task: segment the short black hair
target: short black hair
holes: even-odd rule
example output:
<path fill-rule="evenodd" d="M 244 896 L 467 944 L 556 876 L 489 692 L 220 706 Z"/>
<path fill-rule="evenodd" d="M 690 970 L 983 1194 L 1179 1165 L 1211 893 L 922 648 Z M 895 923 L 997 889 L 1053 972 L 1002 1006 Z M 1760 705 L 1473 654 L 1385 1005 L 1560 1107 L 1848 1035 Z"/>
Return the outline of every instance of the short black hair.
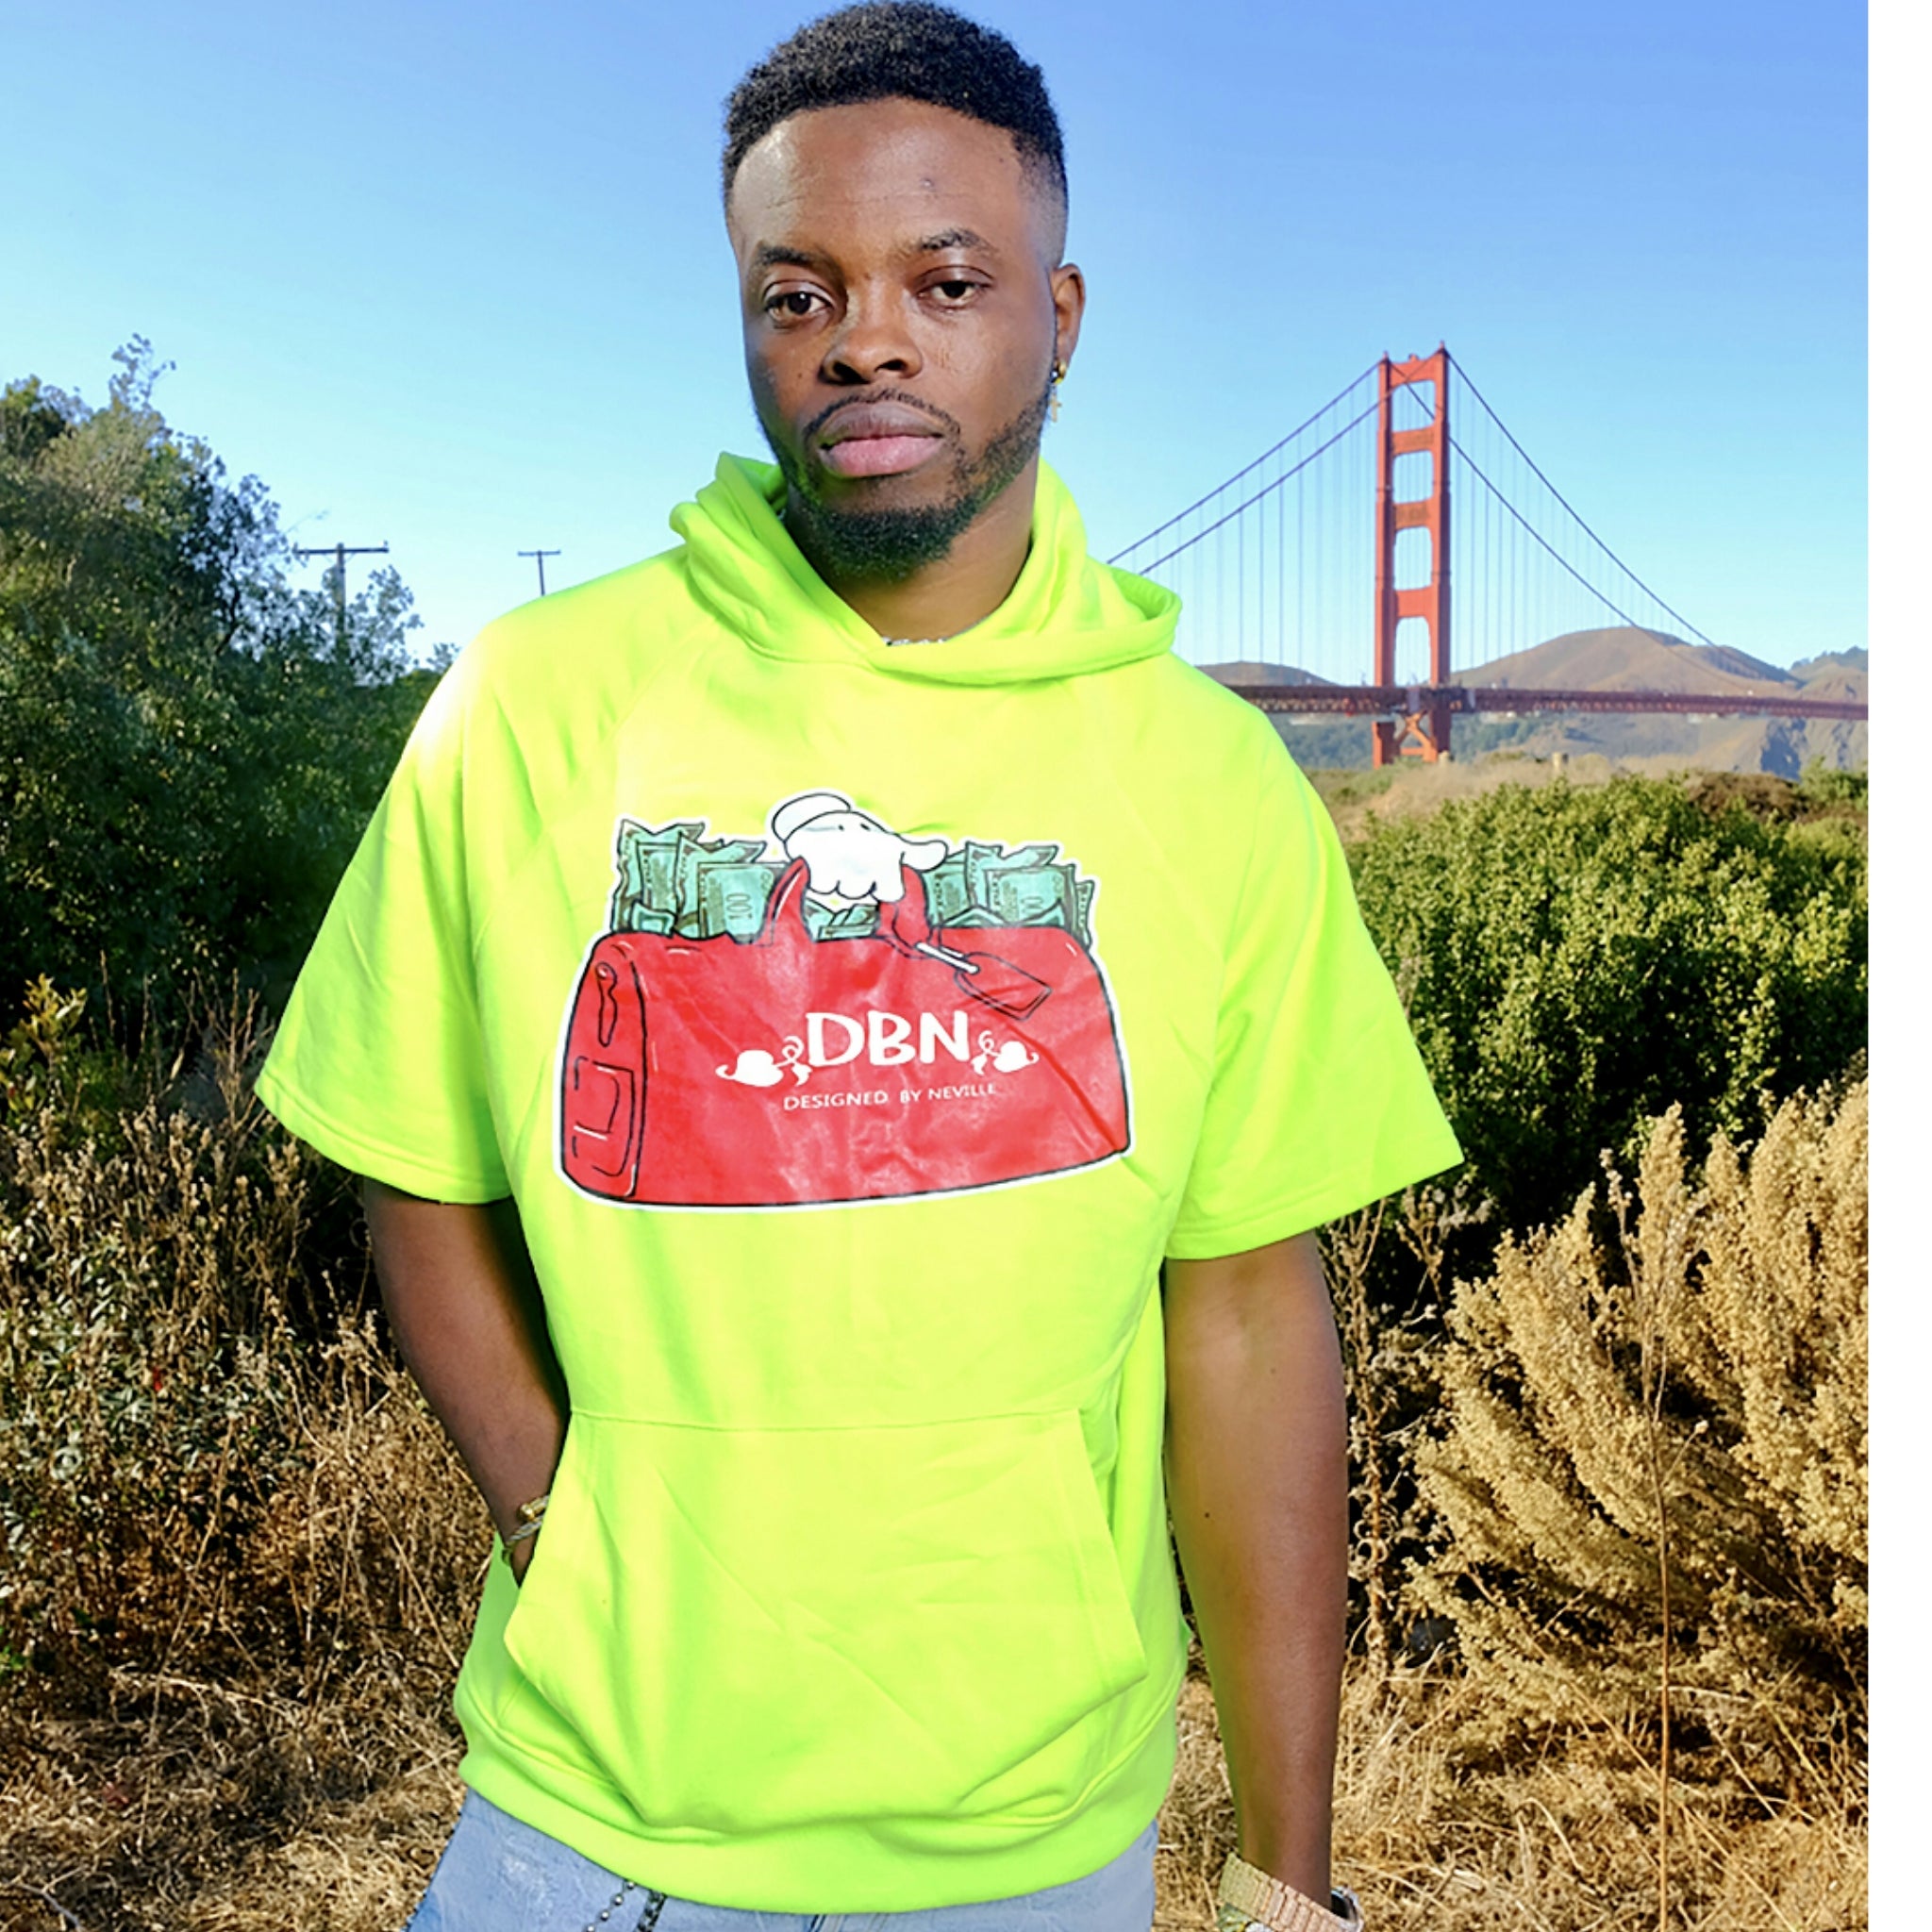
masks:
<path fill-rule="evenodd" d="M 864 0 L 808 23 L 747 72 L 725 102 L 723 175 L 726 196 L 746 152 L 781 122 L 801 111 L 897 97 L 943 107 L 1010 133 L 1023 164 L 1054 191 L 1064 208 L 1066 181 L 1061 130 L 1040 68 L 1024 60 L 1006 37 L 930 0 Z"/>

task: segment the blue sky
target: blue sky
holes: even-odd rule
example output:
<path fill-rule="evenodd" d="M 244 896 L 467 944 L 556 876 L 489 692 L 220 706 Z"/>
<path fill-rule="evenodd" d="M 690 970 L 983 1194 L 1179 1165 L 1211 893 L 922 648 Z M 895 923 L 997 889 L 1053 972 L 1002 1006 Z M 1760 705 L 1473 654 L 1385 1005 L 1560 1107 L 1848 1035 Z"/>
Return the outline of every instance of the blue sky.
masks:
<path fill-rule="evenodd" d="M 1448 344 L 1532 455 L 1619 554 L 1704 633 L 1778 662 L 1865 642 L 1865 39 L 1857 5 L 1634 0 L 1615 10 L 1470 0 L 1454 7 L 986 3 L 976 10 L 1044 65 L 1066 126 L 1073 188 L 1071 251 L 1090 278 L 1089 323 L 1048 453 L 1076 491 L 1099 551 L 1117 550 L 1259 452 L 1374 360 Z M 33 373 L 102 401 L 114 345 L 139 330 L 177 365 L 158 393 L 172 419 L 268 482 L 303 543 L 389 541 L 425 623 L 419 641 L 459 641 L 536 587 L 519 549 L 554 545 L 553 588 L 665 546 L 667 512 L 708 475 L 721 447 L 756 453 L 715 179 L 719 102 L 745 65 L 815 8 L 746 0 L 729 7 L 352 3 L 291 10 L 217 0 L 176 10 L 90 0 L 14 0 L 0 167 L 16 191 L 0 207 L 0 379 Z"/>

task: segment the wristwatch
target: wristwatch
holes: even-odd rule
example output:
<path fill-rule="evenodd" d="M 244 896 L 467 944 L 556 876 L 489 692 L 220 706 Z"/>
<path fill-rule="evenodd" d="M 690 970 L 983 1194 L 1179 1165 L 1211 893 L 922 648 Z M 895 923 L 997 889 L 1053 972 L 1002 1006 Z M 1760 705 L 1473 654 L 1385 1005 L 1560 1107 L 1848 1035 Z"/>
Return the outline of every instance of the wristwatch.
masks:
<path fill-rule="evenodd" d="M 1217 1932 L 1361 1932 L 1363 1922 L 1358 1902 L 1353 1892 L 1342 1887 L 1333 1888 L 1326 1909 L 1308 1897 L 1231 1853 L 1223 1869 L 1217 1897 Z"/>

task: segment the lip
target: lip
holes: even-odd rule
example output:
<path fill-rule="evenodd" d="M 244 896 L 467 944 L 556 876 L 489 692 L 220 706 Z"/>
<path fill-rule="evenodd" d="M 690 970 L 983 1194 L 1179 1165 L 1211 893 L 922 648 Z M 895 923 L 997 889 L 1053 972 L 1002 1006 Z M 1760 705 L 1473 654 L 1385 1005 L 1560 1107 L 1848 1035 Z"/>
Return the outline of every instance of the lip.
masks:
<path fill-rule="evenodd" d="M 943 435 L 927 415 L 899 404 L 852 404 L 837 411 L 815 436 L 822 460 L 834 474 L 845 476 L 874 476 L 902 474 L 928 460 L 943 443 Z"/>
<path fill-rule="evenodd" d="M 940 438 L 923 434 L 848 438 L 827 447 L 822 452 L 822 461 L 836 475 L 851 478 L 901 475 L 928 461 L 941 446 Z"/>
<path fill-rule="evenodd" d="M 846 441 L 913 436 L 938 438 L 941 433 L 929 414 L 905 405 L 887 402 L 853 403 L 838 408 L 821 426 L 816 440 L 826 448 Z"/>

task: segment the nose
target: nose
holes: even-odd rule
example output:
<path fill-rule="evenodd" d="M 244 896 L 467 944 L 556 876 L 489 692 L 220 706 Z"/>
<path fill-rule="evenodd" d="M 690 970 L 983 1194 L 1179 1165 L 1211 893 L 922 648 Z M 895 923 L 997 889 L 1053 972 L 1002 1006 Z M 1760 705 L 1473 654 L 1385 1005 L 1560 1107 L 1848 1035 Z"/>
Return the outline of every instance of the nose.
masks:
<path fill-rule="evenodd" d="M 917 375 L 924 363 L 899 291 L 855 286 L 848 290 L 845 308 L 838 326 L 827 336 L 821 373 L 827 381 L 842 385 L 868 385 L 888 377 L 905 379 Z"/>

